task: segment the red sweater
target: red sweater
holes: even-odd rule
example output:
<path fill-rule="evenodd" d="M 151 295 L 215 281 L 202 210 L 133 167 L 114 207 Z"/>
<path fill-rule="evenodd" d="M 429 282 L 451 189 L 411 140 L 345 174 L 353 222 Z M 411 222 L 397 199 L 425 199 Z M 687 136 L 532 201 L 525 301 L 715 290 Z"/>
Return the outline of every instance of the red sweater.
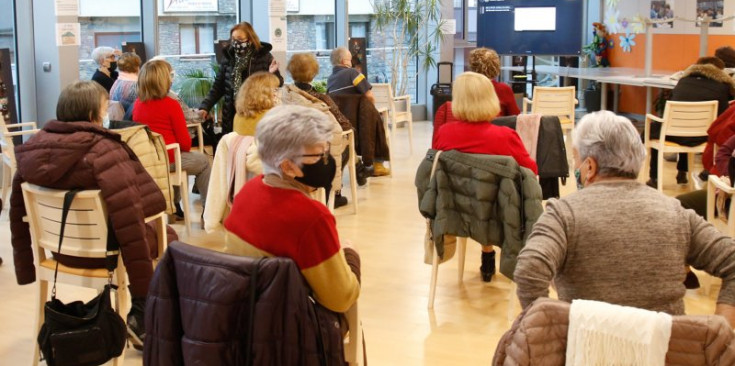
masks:
<path fill-rule="evenodd" d="M 314 200 L 297 190 L 271 187 L 262 182 L 265 176 L 261 175 L 247 182 L 236 195 L 230 213 L 224 223 L 226 229 L 248 243 L 275 256 L 292 258 L 300 269 L 310 268 L 328 259 L 340 250 L 335 218 L 324 205 Z"/>
<path fill-rule="evenodd" d="M 433 148 L 445 151 L 452 150 L 468 153 L 512 156 L 519 165 L 527 168 L 538 174 L 537 164 L 529 155 L 517 133 L 508 127 L 494 125 L 488 122 L 469 122 L 459 121 L 445 124 L 438 131 L 434 140 Z"/>
<path fill-rule="evenodd" d="M 191 147 L 191 138 L 188 131 L 185 118 L 181 107 L 177 101 L 169 97 L 165 97 L 160 99 L 141 102 L 140 99 L 136 99 L 133 109 L 133 121 L 147 125 L 152 131 L 162 135 L 166 144 L 179 143 L 181 152 L 189 152 Z M 175 163 L 173 151 L 169 151 L 169 163 Z"/>
<path fill-rule="evenodd" d="M 497 117 L 516 115 L 520 114 L 520 111 L 516 103 L 515 97 L 511 87 L 504 83 L 491 80 L 500 103 L 500 111 Z M 438 109 L 434 118 L 434 125 L 433 136 L 435 136 L 440 126 L 446 123 L 451 122 L 460 121 L 453 116 L 451 108 L 451 102 L 447 102 Z"/>

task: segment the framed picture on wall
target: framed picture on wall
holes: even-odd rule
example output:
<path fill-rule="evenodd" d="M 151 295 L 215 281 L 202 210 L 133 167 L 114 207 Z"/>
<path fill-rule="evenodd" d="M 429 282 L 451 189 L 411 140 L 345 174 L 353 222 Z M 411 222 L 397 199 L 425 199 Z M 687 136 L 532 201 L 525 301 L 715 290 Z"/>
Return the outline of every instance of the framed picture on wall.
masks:
<path fill-rule="evenodd" d="M 652 0 L 650 3 L 650 19 L 655 20 L 659 20 L 672 19 L 670 22 L 654 24 L 654 28 L 674 28 L 674 23 L 673 18 L 675 17 L 674 8 L 674 0 Z"/>
<path fill-rule="evenodd" d="M 286 0 L 286 11 L 289 12 L 299 12 L 300 10 L 300 0 Z"/>
<path fill-rule="evenodd" d="M 697 21 L 696 25 L 697 27 L 701 26 L 701 20 L 707 17 L 712 20 L 709 24 L 710 27 L 722 27 L 723 25 L 722 21 L 717 22 L 718 18 L 720 21 L 724 16 L 724 0 L 696 0 L 696 17 Z"/>

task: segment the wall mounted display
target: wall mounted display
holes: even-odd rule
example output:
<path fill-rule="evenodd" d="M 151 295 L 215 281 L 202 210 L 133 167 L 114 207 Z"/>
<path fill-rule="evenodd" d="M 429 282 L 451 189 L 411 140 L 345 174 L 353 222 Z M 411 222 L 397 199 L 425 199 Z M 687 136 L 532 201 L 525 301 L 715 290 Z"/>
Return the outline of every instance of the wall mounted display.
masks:
<path fill-rule="evenodd" d="M 478 5 L 478 27 L 477 44 L 481 47 L 490 47 L 496 50 L 499 54 L 512 55 L 581 55 L 583 31 L 583 13 L 584 1 L 580 0 L 479 0 Z"/>
<path fill-rule="evenodd" d="M 697 0 L 696 9 L 696 18 L 699 22 L 706 16 L 713 20 L 709 25 L 711 27 L 722 27 L 724 23 L 716 21 L 723 18 L 724 18 L 724 1 L 720 0 L 719 1 L 705 0 Z M 696 24 L 698 27 L 702 24 L 698 22 Z"/>

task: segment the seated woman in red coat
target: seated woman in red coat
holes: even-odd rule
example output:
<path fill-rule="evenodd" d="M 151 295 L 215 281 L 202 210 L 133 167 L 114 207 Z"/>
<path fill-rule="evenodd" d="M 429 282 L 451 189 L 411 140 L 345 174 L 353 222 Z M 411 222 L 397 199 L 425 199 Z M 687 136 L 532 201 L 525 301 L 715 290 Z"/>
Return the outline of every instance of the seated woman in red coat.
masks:
<path fill-rule="evenodd" d="M 56 110 L 56 120 L 50 121 L 36 134 L 25 143 L 16 147 L 17 172 L 13 180 L 13 190 L 11 195 L 10 224 L 17 282 L 22 285 L 34 282 L 36 277 L 31 240 L 28 223 L 22 220 L 26 213 L 21 186 L 24 182 L 55 189 L 67 190 L 75 188 L 100 190 L 116 237 L 120 244 L 122 258 L 129 278 L 132 306 L 127 318 L 128 333 L 135 348 L 141 349 L 145 335 L 143 319 L 146 297 L 153 274 L 153 258 L 158 256 L 155 230 L 143 222 L 145 218 L 164 211 L 166 204 L 163 194 L 131 149 L 121 139 L 120 135 L 101 126 L 107 117 L 109 93 L 94 81 L 78 81 L 64 88 L 59 97 Z M 105 259 L 71 257 L 59 254 L 53 254 L 59 263 L 70 267 L 83 268 L 105 268 Z"/>
<path fill-rule="evenodd" d="M 225 251 L 232 254 L 255 257 L 274 256 L 290 258 L 296 263 L 320 304 L 334 312 L 345 312 L 355 303 L 360 292 L 359 275 L 360 264 L 357 252 L 338 237 L 336 221 L 325 205 L 312 199 L 309 194 L 319 188 L 329 188 L 337 168 L 334 158 L 329 153 L 333 125 L 323 112 L 314 108 L 292 105 L 275 107 L 265 114 L 256 127 L 256 138 L 264 174 L 248 181 L 235 197 L 230 213 L 224 223 L 226 230 Z"/>
<path fill-rule="evenodd" d="M 496 117 L 500 109 L 499 103 L 493 85 L 487 77 L 474 72 L 466 72 L 459 76 L 453 85 L 452 113 L 455 120 L 442 125 L 436 133 L 432 147 L 439 150 L 455 150 L 466 153 L 512 156 L 519 165 L 527 168 L 538 174 L 537 164 L 529 155 L 517 133 L 513 130 L 507 127 L 493 125 L 489 121 Z M 481 272 L 484 282 L 490 282 L 495 271 L 495 253 L 491 244 L 483 247 Z"/>
<path fill-rule="evenodd" d="M 500 109 L 498 113 L 497 117 L 517 115 L 521 112 L 517 105 L 514 94 L 510 86 L 504 83 L 495 80 L 498 76 L 500 72 L 500 61 L 499 56 L 494 50 L 482 47 L 470 51 L 469 60 L 470 71 L 485 75 L 492 83 L 499 102 Z M 448 122 L 456 120 L 452 114 L 452 102 L 447 102 L 438 109 L 434 118 L 434 129 L 433 135 L 435 136 L 440 126 Z"/>

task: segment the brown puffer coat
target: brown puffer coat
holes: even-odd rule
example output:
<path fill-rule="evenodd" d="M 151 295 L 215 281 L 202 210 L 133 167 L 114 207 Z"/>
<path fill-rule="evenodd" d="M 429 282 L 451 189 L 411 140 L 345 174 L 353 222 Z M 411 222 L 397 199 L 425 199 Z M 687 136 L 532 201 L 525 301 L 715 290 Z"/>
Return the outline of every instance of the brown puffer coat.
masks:
<path fill-rule="evenodd" d="M 383 161 L 389 160 L 389 148 L 387 143 L 385 127 L 380 114 L 372 103 L 363 95 L 335 94 L 330 94 L 330 96 L 338 106 L 343 115 L 349 119 L 352 124 L 355 131 L 356 153 L 361 156 L 363 161 L 366 166 L 372 165 L 374 160 Z"/>
<path fill-rule="evenodd" d="M 120 135 L 88 122 L 69 122 L 49 121 L 44 128 L 23 144 L 15 147 L 18 170 L 13 180 L 10 213 L 11 237 L 14 253 L 16 277 L 20 285 L 34 282 L 36 278 L 29 226 L 22 220 L 26 213 L 20 184 L 26 182 L 54 189 L 100 189 L 117 238 L 121 246 L 122 257 L 130 279 L 130 290 L 134 297 L 146 295 L 153 271 L 150 249 L 146 239 L 146 228 L 144 218 L 165 210 L 166 204 L 161 191 L 130 148 L 121 141 Z"/>
<path fill-rule="evenodd" d="M 499 342 L 492 364 L 496 366 L 519 366 L 523 365 L 544 366 L 564 366 L 565 362 L 569 312 L 570 304 L 565 302 L 546 298 L 541 298 L 525 309 L 514 322 L 510 330 L 505 333 Z M 733 332 L 726 320 L 719 316 L 684 315 L 673 317 L 672 328 L 666 360 L 666 366 L 714 366 L 735 365 L 735 346 L 733 342 Z"/>
<path fill-rule="evenodd" d="M 143 364 L 147 366 L 162 365 L 318 365 L 345 365 L 344 352 L 338 314 L 330 311 L 311 300 L 310 291 L 296 264 L 292 260 L 280 257 L 263 259 L 226 254 L 173 241 L 158 265 L 146 303 L 145 320 L 146 338 L 143 355 Z M 254 289 L 254 308 L 250 306 L 251 294 Z M 253 354 L 252 363 L 247 363 L 248 354 Z"/>

